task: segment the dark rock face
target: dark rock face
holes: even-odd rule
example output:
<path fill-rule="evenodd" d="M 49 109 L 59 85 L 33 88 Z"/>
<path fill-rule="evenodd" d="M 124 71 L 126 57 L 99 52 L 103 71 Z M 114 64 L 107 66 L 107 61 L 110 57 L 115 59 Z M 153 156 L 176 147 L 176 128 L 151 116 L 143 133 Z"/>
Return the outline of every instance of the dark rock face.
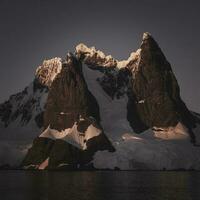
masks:
<path fill-rule="evenodd" d="M 39 128 L 42 128 L 44 123 L 44 118 L 43 120 L 44 116 L 43 118 L 44 114 L 44 111 L 41 112 L 35 116 L 35 119 L 34 119 L 36 123 Z"/>
<path fill-rule="evenodd" d="M 71 56 L 68 60 L 68 63 L 64 63 L 60 74 L 58 74 L 56 78 L 52 84 L 49 93 L 46 105 L 46 109 L 44 115 L 44 125 L 45 129 L 50 123 L 51 128 L 58 130 L 63 130 L 67 128 L 71 128 L 73 126 L 74 122 L 78 120 L 81 115 L 83 118 L 91 116 L 99 122 L 100 121 L 99 108 L 97 103 L 95 99 L 88 89 L 82 74 L 81 64 L 75 57 Z"/>
<path fill-rule="evenodd" d="M 49 155 L 49 153 L 53 146 L 54 142 L 55 141 L 48 138 L 44 138 L 38 137 L 33 141 L 33 148 L 31 148 L 29 149 L 27 154 L 25 158 L 22 163 L 22 166 L 28 165 L 32 165 L 39 166 Z"/>
<path fill-rule="evenodd" d="M 45 160 L 48 159 L 48 166 L 44 168 L 49 170 L 60 169 L 88 169 L 93 168 L 92 159 L 94 152 L 100 150 L 104 150 L 106 149 L 112 152 L 114 149 L 104 134 L 102 134 L 90 140 L 87 143 L 88 148 L 86 150 L 82 150 L 60 139 L 54 140 L 47 138 L 42 137 L 38 137 L 34 140 L 32 149 L 31 147 L 28 152 L 26 156 L 21 165 L 23 167 L 29 169 L 38 169 Z"/>
<path fill-rule="evenodd" d="M 100 70 L 102 71 L 104 75 L 102 77 L 97 79 L 102 88 L 112 99 L 117 98 L 117 99 L 126 95 L 130 79 L 131 75 L 130 71 L 126 68 L 123 68 L 119 70 L 114 69 L 105 67 Z"/>
<path fill-rule="evenodd" d="M 97 53 L 95 54 L 91 57 L 87 57 L 85 60 L 85 64 L 87 64 L 89 66 L 103 66 L 105 65 L 110 68 L 110 67 L 112 68 L 116 67 L 116 61 L 112 59 L 108 60 L 107 60 L 104 58 L 99 57 Z"/>
<path fill-rule="evenodd" d="M 53 130 L 62 131 L 71 128 L 75 125 L 77 125 L 77 129 L 73 130 L 71 134 L 78 138 L 85 138 L 82 144 L 87 147 L 80 148 L 64 139 L 53 139 L 42 137 L 37 137 L 34 142 L 32 147 L 29 151 L 22 163 L 23 168 L 34 166 L 35 169 L 40 168 L 41 164 L 48 159 L 48 165 L 44 168 L 49 169 L 68 169 L 87 168 L 92 166 L 91 160 L 92 161 L 94 153 L 99 150 L 105 150 L 114 151 L 114 148 L 108 139 L 104 134 L 100 124 L 99 106 L 96 100 L 88 89 L 82 73 L 82 66 L 80 61 L 76 59 L 73 55 L 69 55 L 67 59 L 63 64 L 61 72 L 57 76 L 51 85 L 48 96 L 43 117 L 44 123 L 44 130 L 48 127 Z M 92 133 L 87 133 L 90 126 L 91 126 L 99 130 L 101 134 L 91 136 Z"/>
<path fill-rule="evenodd" d="M 9 121 L 12 111 L 12 104 L 8 101 L 6 101 L 6 102 L 0 105 L 0 114 L 1 120 L 4 124 L 5 127 L 7 127 L 9 123 Z"/>
<path fill-rule="evenodd" d="M 139 123 L 141 128 L 157 126 L 158 127 L 164 127 L 175 126 L 179 121 L 186 125 L 188 128 L 192 128 L 194 125 L 194 121 L 193 117 L 183 102 L 180 97 L 180 90 L 176 79 L 173 73 L 170 65 L 158 45 L 155 41 L 150 35 L 146 35 L 142 42 L 140 55 L 138 59 L 129 65 L 128 67 L 133 73 L 130 88 L 128 108 L 128 118 L 133 127 L 134 125 L 133 115 L 138 114 L 137 118 L 140 122 Z"/>

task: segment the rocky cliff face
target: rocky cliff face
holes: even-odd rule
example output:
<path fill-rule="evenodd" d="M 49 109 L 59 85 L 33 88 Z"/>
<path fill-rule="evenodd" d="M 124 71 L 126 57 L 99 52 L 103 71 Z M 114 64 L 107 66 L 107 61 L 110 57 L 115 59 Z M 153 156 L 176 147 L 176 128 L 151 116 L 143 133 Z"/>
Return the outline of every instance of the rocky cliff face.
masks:
<path fill-rule="evenodd" d="M 145 32 L 138 57 L 127 65 L 127 67 L 131 72 L 132 76 L 131 78 L 128 108 L 128 118 L 131 124 L 134 123 L 133 120 L 135 112 L 137 113 L 137 117 L 141 122 L 144 128 L 147 127 L 161 127 L 165 128 L 171 126 L 175 126 L 179 122 L 183 123 L 189 130 L 195 127 L 195 121 L 193 116 L 187 108 L 181 99 L 180 94 L 180 90 L 176 79 L 172 71 L 171 67 L 169 63 L 166 59 L 160 48 L 150 34 L 146 33 Z M 196 139 L 191 131 L 192 142 Z"/>
<path fill-rule="evenodd" d="M 61 72 L 58 74 L 55 80 L 52 84 L 49 93 L 46 105 L 46 110 L 44 116 L 45 121 L 44 126 L 45 128 L 50 124 L 52 128 L 60 131 L 73 126 L 74 122 L 79 120 L 79 118 L 92 117 L 99 122 L 100 118 L 98 105 L 95 99 L 88 89 L 82 74 L 82 66 L 80 62 L 72 55 L 68 55 L 67 59 L 63 63 Z"/>

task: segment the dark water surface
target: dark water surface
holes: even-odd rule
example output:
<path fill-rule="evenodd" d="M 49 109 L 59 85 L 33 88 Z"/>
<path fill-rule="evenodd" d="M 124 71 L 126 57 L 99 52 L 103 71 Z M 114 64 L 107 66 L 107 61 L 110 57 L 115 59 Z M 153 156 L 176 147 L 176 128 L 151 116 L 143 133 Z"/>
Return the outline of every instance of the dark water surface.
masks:
<path fill-rule="evenodd" d="M 127 171 L 90 171 L 92 172 L 84 171 L 58 172 L 36 171 L 0 171 L 0 200 L 44 200 L 48 199 L 55 200 L 112 200 L 146 200 L 150 199 L 157 200 L 186 200 L 195 199 L 200 200 L 200 172 L 196 172 L 192 171 L 188 172 L 161 172 Z"/>

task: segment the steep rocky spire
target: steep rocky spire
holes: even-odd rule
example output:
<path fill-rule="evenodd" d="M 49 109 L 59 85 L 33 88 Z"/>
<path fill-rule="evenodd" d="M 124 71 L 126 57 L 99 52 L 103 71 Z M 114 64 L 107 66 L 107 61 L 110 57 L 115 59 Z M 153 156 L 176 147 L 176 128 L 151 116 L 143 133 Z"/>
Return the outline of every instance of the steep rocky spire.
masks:
<path fill-rule="evenodd" d="M 159 127 L 164 127 L 175 126 L 179 121 L 186 125 L 186 127 L 191 127 L 194 125 L 193 118 L 191 114 L 181 99 L 180 94 L 180 90 L 176 79 L 172 71 L 170 63 L 166 59 L 162 51 L 157 43 L 149 33 L 144 33 L 140 49 L 141 49 L 139 57 L 137 63 L 134 62 L 132 68 L 137 69 L 133 73 L 133 77 L 131 83 L 131 90 L 132 92 L 130 96 L 129 106 L 133 108 L 138 114 L 141 121 L 145 126 L 150 127 L 156 126 Z M 131 122 L 131 109 L 128 109 L 129 115 L 129 119 Z"/>

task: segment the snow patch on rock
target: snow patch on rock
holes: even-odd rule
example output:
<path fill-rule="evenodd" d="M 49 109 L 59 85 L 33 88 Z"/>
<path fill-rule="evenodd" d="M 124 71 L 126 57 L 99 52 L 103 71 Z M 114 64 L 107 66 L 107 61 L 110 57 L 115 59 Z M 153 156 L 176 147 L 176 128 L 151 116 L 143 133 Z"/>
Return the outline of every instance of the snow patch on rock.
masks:
<path fill-rule="evenodd" d="M 145 100 L 139 100 L 138 103 L 141 104 L 145 102 Z"/>
<path fill-rule="evenodd" d="M 174 127 L 170 127 L 164 128 L 153 127 L 155 137 L 167 140 L 176 139 L 186 139 L 188 138 L 189 140 L 189 136 L 187 128 L 180 122 Z"/>
<path fill-rule="evenodd" d="M 87 145 L 86 143 L 88 140 L 101 134 L 102 130 L 99 129 L 93 126 L 92 124 L 88 126 L 87 130 L 83 133 L 78 131 L 77 126 L 78 126 L 77 123 L 73 123 L 75 124 L 70 128 L 60 131 L 53 129 L 51 129 L 49 125 L 42 133 L 39 137 L 43 137 L 52 139 L 54 140 L 59 139 L 63 140 L 80 149 L 84 149 L 83 150 L 87 149 Z"/>

